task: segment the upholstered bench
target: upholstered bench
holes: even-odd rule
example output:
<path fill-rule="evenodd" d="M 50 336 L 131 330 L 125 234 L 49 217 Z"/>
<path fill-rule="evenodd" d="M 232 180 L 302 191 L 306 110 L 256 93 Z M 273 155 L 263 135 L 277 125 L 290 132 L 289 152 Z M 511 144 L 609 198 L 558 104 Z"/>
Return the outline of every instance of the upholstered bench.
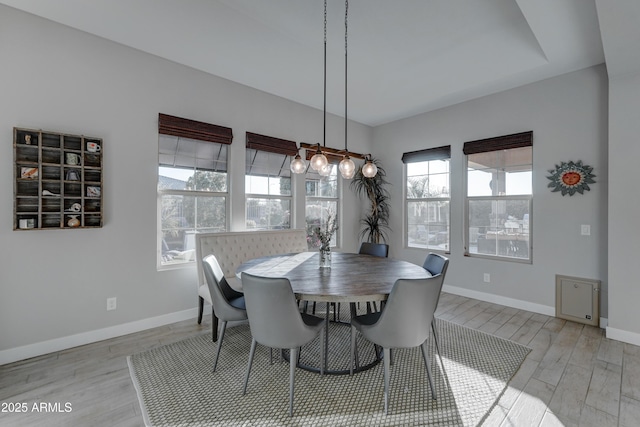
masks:
<path fill-rule="evenodd" d="M 247 260 L 259 257 L 287 253 L 295 253 L 307 251 L 306 231 L 302 229 L 288 230 L 251 231 L 216 233 L 208 233 L 196 234 L 196 258 L 198 278 L 199 313 L 197 323 L 201 323 L 205 301 L 211 304 L 212 300 L 204 274 L 202 263 L 203 258 L 210 254 L 215 255 L 227 281 L 232 288 L 241 290 L 241 282 L 236 276 L 236 268 Z M 217 319 L 212 309 L 213 319 L 213 340 L 217 341 Z"/>

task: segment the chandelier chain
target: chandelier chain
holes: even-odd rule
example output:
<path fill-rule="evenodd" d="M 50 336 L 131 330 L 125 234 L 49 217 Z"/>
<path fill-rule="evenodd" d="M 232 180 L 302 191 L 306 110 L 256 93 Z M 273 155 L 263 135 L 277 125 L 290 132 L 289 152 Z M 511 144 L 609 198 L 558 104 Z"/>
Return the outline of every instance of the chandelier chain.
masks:
<path fill-rule="evenodd" d="M 349 8 L 348 0 L 345 0 L 345 53 L 347 49 L 347 38 L 348 20 L 348 6 Z"/>
<path fill-rule="evenodd" d="M 324 3 L 324 42 L 326 45 L 327 39 L 327 0 L 325 0 Z"/>

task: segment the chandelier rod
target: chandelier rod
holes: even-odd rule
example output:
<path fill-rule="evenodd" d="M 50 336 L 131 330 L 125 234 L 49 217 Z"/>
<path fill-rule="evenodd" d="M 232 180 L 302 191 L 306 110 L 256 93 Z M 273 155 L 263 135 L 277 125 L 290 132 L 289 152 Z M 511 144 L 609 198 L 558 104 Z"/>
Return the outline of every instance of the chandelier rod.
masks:
<path fill-rule="evenodd" d="M 323 110 L 324 114 L 323 119 L 323 146 L 326 147 L 326 110 L 327 88 L 327 0 L 325 0 L 324 3 L 324 96 L 323 94 L 324 101 Z"/>
<path fill-rule="evenodd" d="M 349 6 L 348 0 L 345 0 L 345 151 L 349 152 L 348 151 L 347 144 L 347 125 L 348 121 L 347 110 L 347 93 L 348 95 L 347 86 L 347 74 L 348 66 L 347 61 L 348 43 L 348 4 Z"/>

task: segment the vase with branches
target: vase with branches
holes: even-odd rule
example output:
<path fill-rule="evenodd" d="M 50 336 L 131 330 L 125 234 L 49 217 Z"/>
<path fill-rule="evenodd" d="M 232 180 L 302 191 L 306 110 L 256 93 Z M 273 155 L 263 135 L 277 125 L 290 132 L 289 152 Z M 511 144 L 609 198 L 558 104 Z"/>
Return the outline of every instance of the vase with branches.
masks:
<path fill-rule="evenodd" d="M 362 166 L 359 167 L 353 179 L 350 184 L 350 188 L 361 198 L 364 196 L 367 197 L 370 203 L 370 208 L 360 221 L 363 227 L 360 232 L 360 237 L 365 239 L 371 243 L 386 243 L 387 239 L 387 234 L 390 229 L 389 224 L 390 207 L 389 202 L 390 195 L 388 189 L 386 188 L 389 183 L 386 179 L 386 173 L 378 159 L 371 159 L 378 169 L 377 173 L 374 177 L 370 178 L 365 177 L 362 172 Z"/>
<path fill-rule="evenodd" d="M 319 244 L 320 266 L 322 268 L 331 266 L 331 258 L 330 243 L 335 233 L 338 229 L 337 219 L 334 214 L 329 214 L 326 222 L 323 227 L 318 226 L 314 230 L 314 234 Z"/>

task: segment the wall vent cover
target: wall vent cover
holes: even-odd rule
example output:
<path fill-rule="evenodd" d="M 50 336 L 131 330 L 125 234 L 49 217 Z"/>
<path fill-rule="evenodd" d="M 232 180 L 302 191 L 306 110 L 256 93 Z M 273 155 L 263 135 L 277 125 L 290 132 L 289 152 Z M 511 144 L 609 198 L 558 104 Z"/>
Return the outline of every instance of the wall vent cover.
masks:
<path fill-rule="evenodd" d="M 599 326 L 599 309 L 600 281 L 596 280 L 573 277 L 568 276 L 556 275 L 556 317 L 577 322 L 595 326 Z"/>

